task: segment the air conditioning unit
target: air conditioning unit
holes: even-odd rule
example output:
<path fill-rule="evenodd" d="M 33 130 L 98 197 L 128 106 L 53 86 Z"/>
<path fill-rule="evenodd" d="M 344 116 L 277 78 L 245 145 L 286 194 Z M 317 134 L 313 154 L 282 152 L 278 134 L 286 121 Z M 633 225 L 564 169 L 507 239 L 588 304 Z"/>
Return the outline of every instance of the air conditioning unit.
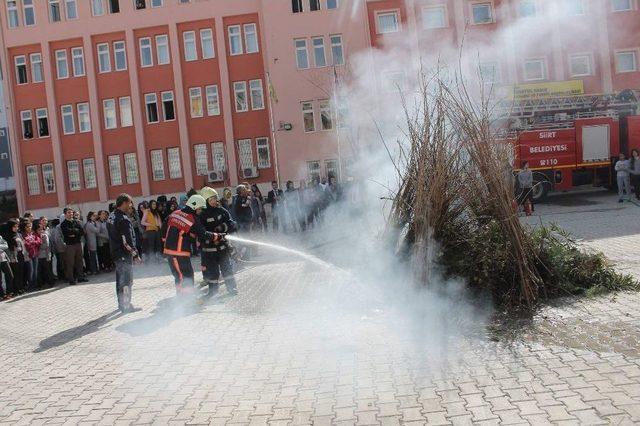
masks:
<path fill-rule="evenodd" d="M 254 178 L 258 177 L 258 171 L 256 167 L 251 167 L 253 168 L 247 168 L 243 169 L 243 178 Z"/>
<path fill-rule="evenodd" d="M 207 174 L 207 179 L 208 183 L 220 182 L 224 180 L 224 171 L 208 171 Z"/>

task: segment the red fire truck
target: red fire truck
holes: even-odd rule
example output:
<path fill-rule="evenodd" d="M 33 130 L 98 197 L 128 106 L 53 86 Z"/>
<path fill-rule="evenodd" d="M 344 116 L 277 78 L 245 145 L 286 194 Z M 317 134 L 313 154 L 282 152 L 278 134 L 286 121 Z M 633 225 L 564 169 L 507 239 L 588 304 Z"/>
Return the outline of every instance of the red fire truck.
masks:
<path fill-rule="evenodd" d="M 616 94 L 604 95 L 590 95 L 522 100 L 508 106 L 508 111 L 505 115 L 504 127 L 509 130 L 509 140 L 515 144 L 515 171 L 519 169 L 526 160 L 534 173 L 534 200 L 541 201 L 550 191 L 564 191 L 576 186 L 587 185 L 613 187 L 616 181 L 613 166 L 620 152 L 629 155 L 632 149 L 640 149 L 640 106 L 638 94 L 630 89 Z"/>

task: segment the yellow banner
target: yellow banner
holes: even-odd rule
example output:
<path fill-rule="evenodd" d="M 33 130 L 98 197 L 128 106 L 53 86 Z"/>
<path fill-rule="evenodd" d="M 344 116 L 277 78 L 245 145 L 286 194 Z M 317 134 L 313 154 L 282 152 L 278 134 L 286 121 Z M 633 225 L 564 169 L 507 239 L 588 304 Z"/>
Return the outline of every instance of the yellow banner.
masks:
<path fill-rule="evenodd" d="M 540 98 L 566 96 L 575 96 L 584 94 L 584 85 L 582 80 L 571 80 L 567 81 L 563 81 L 542 83 L 522 84 L 509 87 L 507 97 L 510 100 L 519 100 Z"/>

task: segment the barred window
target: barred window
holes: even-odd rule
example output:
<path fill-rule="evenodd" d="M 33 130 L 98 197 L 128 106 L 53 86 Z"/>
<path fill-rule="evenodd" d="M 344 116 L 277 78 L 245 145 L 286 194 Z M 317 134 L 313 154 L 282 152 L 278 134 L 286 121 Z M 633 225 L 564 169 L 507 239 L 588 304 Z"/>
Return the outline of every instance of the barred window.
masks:
<path fill-rule="evenodd" d="M 128 184 L 135 184 L 139 182 L 139 174 L 138 170 L 137 157 L 136 153 L 125 153 L 124 156 L 126 179 Z"/>
<path fill-rule="evenodd" d="M 171 179 L 177 179 L 182 177 L 182 174 L 180 158 L 180 151 L 178 147 L 172 148 L 167 149 L 167 153 L 169 169 L 169 175 Z"/>

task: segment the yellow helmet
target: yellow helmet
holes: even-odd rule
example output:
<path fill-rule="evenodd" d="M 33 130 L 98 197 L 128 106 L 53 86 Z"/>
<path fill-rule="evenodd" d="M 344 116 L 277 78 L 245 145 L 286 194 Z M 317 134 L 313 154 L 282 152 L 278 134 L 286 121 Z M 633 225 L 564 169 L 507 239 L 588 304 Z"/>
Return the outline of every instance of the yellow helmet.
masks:
<path fill-rule="evenodd" d="M 212 197 L 218 197 L 218 194 L 216 190 L 212 188 L 207 186 L 208 187 L 203 187 L 200 191 L 200 195 L 206 200 L 207 200 Z"/>

